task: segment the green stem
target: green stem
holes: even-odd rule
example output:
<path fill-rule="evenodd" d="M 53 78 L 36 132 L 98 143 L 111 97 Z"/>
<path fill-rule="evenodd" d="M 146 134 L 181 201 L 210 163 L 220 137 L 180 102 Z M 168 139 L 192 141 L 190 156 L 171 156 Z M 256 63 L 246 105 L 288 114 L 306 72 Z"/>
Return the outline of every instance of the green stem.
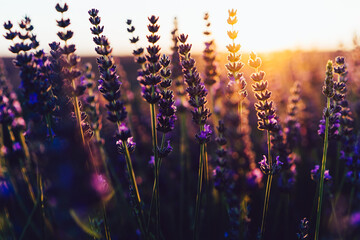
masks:
<path fill-rule="evenodd" d="M 125 158 L 128 172 L 130 180 L 131 185 L 136 196 L 136 204 L 139 209 L 138 209 L 140 216 L 140 218 L 137 214 L 137 218 L 139 226 L 141 232 L 145 238 L 146 240 L 147 236 L 144 230 L 144 215 L 142 209 L 142 205 L 140 196 L 136 182 L 135 175 L 133 169 L 132 163 L 129 151 L 126 142 L 122 142 L 123 147 L 125 150 Z M 120 128 L 120 124 L 118 121 L 118 128 Z"/>
<path fill-rule="evenodd" d="M 8 177 L 7 174 L 5 176 L 10 179 L 11 184 L 14 188 L 15 197 L 19 205 L 25 216 L 29 216 L 29 214 L 22 199 L 19 194 L 17 190 L 16 183 L 12 176 L 13 175 L 8 167 L 7 166 L 8 173 Z M 25 225 L 30 225 L 33 231 L 34 231 L 38 238 L 40 238 L 40 234 L 38 230 L 35 226 L 33 222 L 31 220 L 30 222 Z M 38 203 L 35 198 L 34 207 L 35 208 L 36 208 L 38 204 Z"/>
<path fill-rule="evenodd" d="M 346 215 L 350 216 L 351 212 L 352 204 L 355 192 L 355 188 L 356 188 L 354 184 L 353 184 L 351 188 L 349 203 L 348 209 L 347 213 L 349 213 Z"/>
<path fill-rule="evenodd" d="M 52 144 L 54 138 L 52 130 L 51 120 L 51 116 L 50 114 L 46 114 L 45 116 L 46 124 L 50 138 Z"/>
<path fill-rule="evenodd" d="M 271 147 L 271 143 L 270 132 L 271 131 L 267 130 L 267 136 L 268 154 L 268 158 L 270 169 L 270 174 L 268 175 L 266 187 L 264 203 L 263 209 L 263 213 L 261 227 L 261 238 L 262 240 L 265 232 L 265 227 L 266 219 L 268 211 L 270 195 L 271 188 L 273 176 L 272 170 L 272 166 Z"/>
<path fill-rule="evenodd" d="M 106 240 L 111 240 L 111 237 L 109 228 L 107 220 L 106 212 L 106 208 L 104 203 L 102 203 L 103 218 L 104 220 L 104 228 Z"/>
<path fill-rule="evenodd" d="M 186 117 L 184 113 L 180 113 L 180 165 L 181 169 L 180 182 L 180 210 L 179 231 L 179 239 L 182 240 L 183 238 L 183 234 L 184 228 L 183 230 L 184 222 L 184 218 L 185 202 L 184 198 L 185 186 L 185 178 L 186 162 L 185 164 L 186 158 L 185 159 L 186 149 L 186 133 L 187 135 L 186 128 Z"/>
<path fill-rule="evenodd" d="M 158 240 L 160 237 L 160 215 L 159 210 L 160 212 L 159 205 L 159 196 L 158 191 L 159 171 L 159 165 L 158 148 L 157 150 L 158 145 L 157 140 L 156 119 L 155 104 L 150 104 L 151 121 L 152 133 L 152 140 L 154 157 L 154 161 L 155 177 L 154 183 L 155 189 L 154 187 L 155 195 L 155 213 L 156 217 L 155 220 L 156 236 Z"/>
<path fill-rule="evenodd" d="M 155 200 L 155 196 L 157 196 L 158 198 L 159 200 L 159 195 L 158 197 L 157 195 L 159 191 L 158 186 L 159 179 L 155 178 L 153 185 L 152 195 L 150 205 L 149 214 L 148 218 L 147 229 L 149 228 L 151 219 L 151 214 L 153 206 L 153 204 Z M 162 138 L 161 145 L 161 149 L 162 149 L 165 143 L 165 133 L 163 133 Z M 162 159 L 160 157 L 159 160 L 158 172 L 160 171 L 161 163 Z"/>
<path fill-rule="evenodd" d="M 36 209 L 37 209 L 38 205 L 39 205 L 39 201 L 38 200 L 40 199 L 37 199 L 37 200 L 29 216 L 22 232 L 19 238 L 19 240 L 22 240 L 25 235 L 26 232 L 28 227 L 32 224 L 32 219 Z"/>
<path fill-rule="evenodd" d="M 196 202 L 195 215 L 194 230 L 194 234 L 193 239 L 195 240 L 199 239 L 199 235 L 200 231 L 199 232 L 200 216 L 200 210 L 202 194 L 202 183 L 204 176 L 203 177 L 204 167 L 204 160 L 205 160 L 203 155 L 204 151 L 204 144 L 200 144 L 200 156 L 199 167 L 198 180 L 197 189 Z M 201 126 L 202 128 L 204 127 L 202 126 Z"/>
<path fill-rule="evenodd" d="M 329 117 L 325 117 L 325 132 L 324 143 L 322 161 L 321 171 L 320 180 L 318 199 L 317 217 L 316 220 L 315 238 L 313 239 L 318 240 L 319 238 L 319 234 L 320 224 L 322 205 L 323 198 L 324 182 L 324 176 L 325 172 L 326 162 L 328 147 L 328 137 L 329 121 Z M 330 109 L 330 99 L 328 96 L 327 101 L 327 110 Z"/>
<path fill-rule="evenodd" d="M 73 98 L 73 102 L 75 115 L 77 120 L 80 131 L 80 136 L 81 134 L 82 141 L 85 147 L 85 140 L 82 127 L 81 124 L 81 118 L 80 109 L 78 101 L 78 97 L 75 94 L 76 86 L 75 79 L 72 79 L 71 82 L 72 87 L 74 91 L 72 98 Z M 70 61 L 70 55 L 68 54 L 65 56 L 67 57 L 67 61 Z M 65 47 L 67 47 L 68 46 L 67 41 L 66 39 L 64 42 Z M 69 69 L 69 71 L 71 71 L 73 67 L 71 66 Z M 63 17 L 63 12 L 62 14 L 62 19 Z"/>
<path fill-rule="evenodd" d="M 80 109 L 78 101 L 78 98 L 75 94 L 73 97 L 73 102 L 75 114 L 78 124 L 80 131 L 81 136 L 83 144 L 85 145 L 85 140 L 83 130 L 81 124 L 81 116 Z M 76 89 L 76 85 L 74 79 L 72 82 L 72 86 L 74 90 Z"/>
<path fill-rule="evenodd" d="M 338 220 L 336 214 L 335 205 L 333 199 L 330 200 L 332 210 L 332 214 L 334 217 L 335 224 L 338 235 L 340 240 L 342 240 L 343 239 L 340 231 L 339 226 Z M 329 194 L 330 196 L 330 191 Z"/>
<path fill-rule="evenodd" d="M 346 169 L 346 166 L 343 171 L 341 181 L 337 191 L 335 195 L 334 206 L 336 206 L 339 198 L 342 191 L 343 186 L 345 182 L 346 177 L 345 173 Z M 332 222 L 332 218 L 335 216 L 332 214 L 331 214 L 328 223 Z"/>
<path fill-rule="evenodd" d="M 205 142 L 203 149 L 203 154 L 202 152 L 203 157 L 204 171 L 204 183 L 205 191 L 209 190 L 208 185 L 209 187 L 209 172 L 207 152 L 207 145 Z"/>
<path fill-rule="evenodd" d="M 27 164 L 30 164 L 30 154 L 29 149 L 27 145 L 25 139 L 24 134 L 25 133 L 21 132 L 19 134 L 20 139 L 20 143 L 23 149 L 25 155 L 25 159 Z M 11 131 L 10 128 L 9 131 Z"/>
<path fill-rule="evenodd" d="M 9 229 L 11 233 L 12 239 L 16 239 L 16 238 L 13 225 L 10 220 L 9 212 L 8 212 L 7 208 L 4 208 L 4 212 L 6 225 L 8 229 Z"/>
<path fill-rule="evenodd" d="M 269 174 L 267 180 L 266 190 L 265 194 L 265 198 L 263 210 L 263 214 L 261 228 L 261 238 L 262 240 L 265 232 L 265 223 L 268 211 L 269 201 L 271 187 L 273 175 L 271 174 Z"/>
<path fill-rule="evenodd" d="M 46 230 L 46 224 L 45 226 L 46 221 L 45 208 L 44 203 L 44 199 L 42 177 L 38 170 L 37 169 L 38 173 L 38 183 L 40 198 L 41 209 L 42 219 L 42 223 L 43 227 L 42 229 L 43 239 L 46 239 L 45 234 Z"/>
<path fill-rule="evenodd" d="M 335 189 L 337 190 L 339 186 L 338 187 L 339 182 L 340 160 L 341 143 L 339 140 L 337 143 L 337 153 L 335 169 Z M 339 132 L 341 132 L 341 125 L 339 128 Z"/>
<path fill-rule="evenodd" d="M 21 170 L 23 178 L 27 185 L 30 196 L 34 204 L 36 202 L 35 195 L 31 184 L 29 178 L 27 174 L 27 170 L 22 160 L 20 160 L 20 161 Z M 25 163 L 29 165 L 31 161 L 30 156 L 29 150 L 25 140 L 24 134 L 21 132 L 19 132 L 20 143 L 24 152 L 25 158 Z M 9 126 L 8 125 L 8 130 L 12 141 L 15 142 L 15 138 L 13 133 Z"/>
<path fill-rule="evenodd" d="M 243 133 L 241 132 L 242 128 L 241 130 L 242 120 L 242 102 L 241 100 L 238 104 L 238 108 L 239 122 L 240 133 Z"/>

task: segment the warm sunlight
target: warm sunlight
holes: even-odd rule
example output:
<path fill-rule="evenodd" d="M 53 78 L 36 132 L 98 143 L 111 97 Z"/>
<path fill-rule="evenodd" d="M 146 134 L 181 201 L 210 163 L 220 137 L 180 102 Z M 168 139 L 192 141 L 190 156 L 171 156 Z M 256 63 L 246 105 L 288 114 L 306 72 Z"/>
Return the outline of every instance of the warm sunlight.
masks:
<path fill-rule="evenodd" d="M 200 0 L 0 0 L 0 175 L 0 240 L 70 240 L 75 239 L 112 240 L 228 240 L 232 239 L 251 240 L 335 240 L 360 239 L 360 36 L 360 0 L 232 0 L 226 1 Z"/>
<path fill-rule="evenodd" d="M 128 42 L 128 35 L 124 34 L 126 19 L 132 19 L 142 39 L 141 43 L 145 43 L 147 16 L 154 14 L 160 16 L 159 22 L 161 26 L 160 31 L 162 37 L 160 41 L 165 51 L 169 51 L 171 38 L 169 33 L 173 27 L 174 16 L 178 18 L 180 31 L 189 34 L 189 40 L 193 43 L 195 51 L 202 52 L 203 45 L 201 41 L 203 37 L 202 32 L 205 27 L 203 16 L 205 12 L 209 13 L 214 38 L 220 51 L 226 51 L 227 37 L 226 32 L 228 28 L 226 22 L 228 9 L 237 9 L 239 22 L 237 26 L 239 31 L 239 41 L 242 46 L 242 50 L 247 51 L 253 50 L 258 52 L 288 49 L 336 49 L 340 44 L 347 48 L 353 47 L 351 40 L 355 32 L 360 32 L 360 21 L 358 13 L 360 2 L 355 0 L 337 1 L 333 0 L 309 1 L 290 1 L 284 0 L 268 1 L 264 0 L 254 1 L 191 1 L 187 0 L 176 3 L 167 1 L 136 1 L 137 5 L 123 4 L 117 1 L 109 1 L 102 2 L 93 0 L 85 1 L 73 1 L 69 0 L 70 8 L 67 16 L 71 18 L 71 28 L 74 32 L 74 41 L 82 43 L 78 45 L 78 52 L 87 55 L 92 54 L 88 49 L 92 46 L 90 34 L 88 30 L 90 26 L 88 21 L 87 12 L 90 8 L 98 8 L 102 14 L 102 19 L 106 26 L 105 31 L 113 43 L 115 53 L 123 55 L 131 54 L 130 46 Z M 55 20 L 58 16 L 53 7 L 57 4 L 55 0 L 48 1 L 42 0 L 24 1 L 10 1 L 3 5 L 0 11 L 0 19 L 2 23 L 8 20 L 16 22 L 27 14 L 32 20 L 41 45 L 47 48 L 47 43 L 51 42 L 56 33 Z M 8 43 L 1 37 L 0 42 L 0 55 L 10 55 L 8 51 L 4 50 Z M 0 31 L 3 36 L 3 28 Z"/>

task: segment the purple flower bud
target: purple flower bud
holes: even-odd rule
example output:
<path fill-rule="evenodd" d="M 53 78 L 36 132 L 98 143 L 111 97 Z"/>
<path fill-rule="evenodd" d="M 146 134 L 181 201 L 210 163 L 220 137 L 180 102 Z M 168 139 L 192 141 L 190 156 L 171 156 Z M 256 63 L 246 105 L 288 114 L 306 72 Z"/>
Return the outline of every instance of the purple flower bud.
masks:
<path fill-rule="evenodd" d="M 150 162 L 149 160 L 148 164 L 153 167 L 155 166 L 155 157 L 153 155 L 150 157 Z"/>
<path fill-rule="evenodd" d="M 210 141 L 210 137 L 212 133 L 212 130 L 210 129 L 210 125 L 206 124 L 204 126 L 204 130 L 201 131 L 195 135 L 196 139 L 199 143 L 200 144 L 204 144 L 209 142 Z"/>
<path fill-rule="evenodd" d="M 19 142 L 15 142 L 14 144 L 13 142 L 12 148 L 14 152 L 18 152 L 22 150 L 21 144 Z"/>
<path fill-rule="evenodd" d="M 136 144 L 137 143 L 133 142 L 133 137 L 129 137 L 131 138 L 128 138 L 126 142 L 126 146 L 129 152 L 130 153 L 131 153 L 135 150 Z M 116 143 L 118 151 L 121 154 L 126 154 L 126 150 L 123 145 L 123 141 L 122 140 L 118 140 Z"/>
<path fill-rule="evenodd" d="M 283 163 L 279 161 L 279 156 L 276 156 L 276 158 L 275 162 L 272 163 L 272 166 L 269 164 L 267 159 L 265 155 L 263 155 L 263 158 L 259 163 L 261 171 L 266 175 L 272 174 L 273 175 L 274 175 L 280 172 L 281 168 L 281 167 L 283 164 Z"/>
<path fill-rule="evenodd" d="M 319 181 L 321 174 L 320 167 L 319 165 L 315 165 L 314 167 L 315 168 L 311 170 L 311 179 L 316 182 Z M 332 179 L 332 178 L 329 173 L 329 170 L 325 170 L 324 174 L 324 178 L 325 182 L 333 180 Z"/>

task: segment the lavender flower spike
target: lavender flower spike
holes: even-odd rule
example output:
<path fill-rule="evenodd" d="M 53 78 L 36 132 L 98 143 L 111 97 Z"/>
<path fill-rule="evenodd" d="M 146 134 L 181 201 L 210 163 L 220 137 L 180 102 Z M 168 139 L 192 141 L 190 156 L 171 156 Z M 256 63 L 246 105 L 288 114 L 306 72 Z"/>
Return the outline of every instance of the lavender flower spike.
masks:
<path fill-rule="evenodd" d="M 111 54 L 112 49 L 106 35 L 101 35 L 105 27 L 100 26 L 101 19 L 98 15 L 98 9 L 92 9 L 88 11 L 90 16 L 89 21 L 93 26 L 90 30 L 94 36 L 93 40 L 96 45 L 95 51 L 100 55 L 97 59 L 100 75 L 99 86 L 99 90 L 108 103 L 106 106 L 108 110 L 108 119 L 116 124 L 117 128 L 117 132 L 116 134 L 118 139 L 116 143 L 120 154 L 124 154 L 126 159 L 127 169 L 131 183 L 129 187 L 130 189 L 130 194 L 134 202 L 133 211 L 134 215 L 137 217 L 140 230 L 143 236 L 146 238 L 145 224 L 145 220 L 142 208 L 142 203 L 136 181 L 130 154 L 135 148 L 135 144 L 131 135 L 130 131 L 126 126 L 124 122 L 128 116 L 123 102 L 120 98 L 121 94 L 120 90 L 121 82 L 117 73 L 113 58 Z"/>

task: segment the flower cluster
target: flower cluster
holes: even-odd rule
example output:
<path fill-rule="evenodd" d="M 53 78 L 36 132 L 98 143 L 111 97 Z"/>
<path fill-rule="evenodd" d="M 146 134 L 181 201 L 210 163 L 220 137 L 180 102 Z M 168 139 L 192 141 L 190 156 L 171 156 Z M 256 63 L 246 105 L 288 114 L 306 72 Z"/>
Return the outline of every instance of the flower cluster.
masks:
<path fill-rule="evenodd" d="M 57 12 L 61 13 L 61 19 L 57 20 L 57 24 L 62 30 L 57 33 L 58 36 L 63 43 L 63 46 L 55 47 L 56 43 L 53 43 L 54 53 L 58 51 L 64 56 L 60 56 L 60 65 L 62 65 L 61 76 L 62 83 L 57 83 L 58 87 L 62 87 L 61 92 L 66 94 L 67 98 L 71 98 L 74 111 L 70 113 L 74 121 L 76 120 L 79 127 L 81 137 L 84 144 L 85 144 L 85 141 L 89 141 L 93 135 L 93 132 L 91 128 L 89 123 L 85 121 L 87 117 L 86 113 L 81 111 L 81 106 L 79 102 L 78 98 L 83 95 L 87 87 L 79 82 L 80 77 L 82 74 L 79 68 L 80 58 L 75 52 L 76 48 L 75 44 L 69 44 L 68 42 L 73 36 L 73 32 L 67 29 L 70 24 L 70 19 L 64 19 L 64 15 L 68 10 L 68 5 L 65 3 L 62 7 L 59 3 L 55 7 Z M 67 104 L 66 108 L 70 111 L 70 104 Z"/>
<path fill-rule="evenodd" d="M 291 151 L 295 148 L 300 141 L 300 124 L 298 120 L 298 116 L 300 97 L 300 83 L 296 81 L 290 91 L 291 94 L 288 101 L 288 107 L 287 116 L 285 122 L 286 127 L 285 127 L 284 131 L 286 136 L 286 142 L 287 148 Z"/>
<path fill-rule="evenodd" d="M 344 57 L 338 56 L 335 60 L 334 73 L 338 75 L 337 81 L 335 81 L 334 86 L 335 93 L 334 98 L 335 103 L 336 101 L 336 106 L 337 111 L 341 114 L 340 118 L 340 122 L 341 130 L 340 135 L 342 136 L 342 140 L 348 141 L 353 132 L 354 119 L 353 119 L 351 110 L 350 110 L 348 102 L 346 99 L 346 95 L 347 91 L 346 84 L 348 80 L 347 77 L 348 73 L 347 68 Z"/>
<path fill-rule="evenodd" d="M 330 59 L 327 63 L 326 68 L 326 75 L 323 88 L 322 91 L 325 96 L 329 98 L 331 98 L 335 95 L 334 88 L 333 70 L 333 63 Z"/>
<path fill-rule="evenodd" d="M 120 90 L 121 82 L 117 73 L 113 58 L 111 55 L 112 49 L 106 36 L 99 34 L 102 34 L 104 27 L 99 25 L 102 19 L 98 15 L 98 9 L 92 9 L 88 12 L 90 16 L 89 21 L 93 26 L 90 30 L 94 36 L 93 40 L 96 45 L 95 51 L 100 55 L 97 59 L 100 75 L 100 77 L 98 89 L 108 103 L 106 107 L 108 111 L 108 120 L 118 125 L 117 136 L 117 145 L 120 153 L 125 153 L 124 142 L 127 146 L 130 153 L 135 149 L 135 144 L 132 140 L 130 131 L 123 122 L 124 122 L 127 116 L 127 112 L 123 102 L 120 98 L 121 94 Z"/>
<path fill-rule="evenodd" d="M 291 150 L 287 147 L 287 143 L 284 139 L 285 134 L 284 133 L 281 124 L 278 124 L 278 128 L 275 129 L 272 133 L 272 137 L 271 141 L 273 145 L 272 146 L 272 153 L 278 156 L 278 160 L 282 163 L 280 175 L 278 179 L 278 185 L 281 190 L 286 192 L 292 190 L 295 183 L 296 170 L 296 166 L 294 162 L 295 154 L 293 154 Z"/>
<path fill-rule="evenodd" d="M 203 58 L 205 62 L 204 77 L 204 83 L 210 90 L 213 85 L 219 81 L 219 77 L 218 68 L 216 62 L 215 44 L 213 39 L 212 39 L 205 42 L 205 48 L 203 51 Z M 209 38 L 210 38 L 211 34 L 210 28 L 211 24 L 209 20 L 209 14 L 205 12 L 204 19 L 206 22 L 206 29 L 203 34 Z"/>
<path fill-rule="evenodd" d="M 32 32 L 34 28 L 31 24 L 31 20 L 29 17 L 25 17 L 19 24 L 21 31 L 17 32 L 12 31 L 13 24 L 9 21 L 3 25 L 8 32 L 5 37 L 6 39 L 14 41 L 17 36 L 20 39 L 21 43 L 15 43 L 9 50 L 17 55 L 14 63 L 20 70 L 20 75 L 22 82 L 22 88 L 27 107 L 36 112 L 42 115 L 45 115 L 54 111 L 55 107 L 55 98 L 52 92 L 51 82 L 48 80 L 49 63 L 48 59 L 43 50 L 39 50 L 38 52 L 31 52 L 29 51 L 34 50 L 39 46 L 39 42 L 36 40 L 36 36 Z"/>
<path fill-rule="evenodd" d="M 100 132 L 102 128 L 102 114 L 101 116 L 100 111 L 99 96 L 96 87 L 95 75 L 92 70 L 92 66 L 89 62 L 84 65 L 84 74 L 81 78 L 81 84 L 87 87 L 87 93 L 83 106 L 84 111 L 88 116 L 88 121 L 95 134 L 96 140 L 98 144 L 103 144 L 103 140 L 100 136 Z"/>
<path fill-rule="evenodd" d="M 139 47 L 132 51 L 135 58 L 135 62 L 142 66 L 142 69 L 139 71 L 142 71 L 144 67 L 146 62 L 146 58 L 144 55 L 144 48 Z M 134 34 L 135 30 L 135 28 L 132 24 L 132 20 L 130 19 L 129 18 L 126 22 L 126 23 L 129 27 L 127 29 L 128 32 Z M 139 36 L 134 36 L 133 34 L 132 38 L 129 39 L 132 44 L 136 45 L 139 40 Z"/>
<path fill-rule="evenodd" d="M 345 158 L 346 162 L 347 169 L 346 176 L 347 181 L 354 185 L 355 186 L 360 186 L 360 136 L 357 137 L 357 138 L 353 140 L 354 142 L 353 144 L 346 146 L 349 150 L 350 154 L 347 154 L 347 152 L 343 153 L 342 159 L 343 158 Z"/>
<path fill-rule="evenodd" d="M 130 201 L 132 206 L 133 214 L 137 217 L 139 226 L 142 234 L 145 235 L 144 228 L 145 224 L 142 209 L 142 202 L 137 185 L 135 174 L 132 165 L 132 161 L 130 153 L 134 152 L 136 144 L 133 140 L 130 129 L 126 125 L 127 112 L 124 103 L 120 98 L 121 94 L 120 88 L 122 84 L 116 70 L 116 66 L 112 54 L 112 49 L 106 36 L 102 35 L 104 27 L 100 25 L 101 19 L 98 15 L 99 11 L 96 9 L 92 9 L 87 12 L 90 16 L 89 20 L 92 25 L 90 29 L 93 35 L 94 35 L 93 40 L 96 45 L 95 51 L 100 55 L 97 59 L 98 68 L 100 73 L 100 79 L 98 82 L 98 87 L 99 91 L 103 96 L 107 102 L 106 107 L 108 111 L 107 116 L 108 120 L 116 124 L 117 128 L 115 136 L 117 149 L 119 153 L 125 156 L 127 168 L 127 175 L 130 181 L 129 188 Z"/>
<path fill-rule="evenodd" d="M 33 30 L 34 28 L 29 17 L 26 17 L 19 23 L 20 31 L 16 32 L 12 31 L 12 23 L 9 21 L 3 25 L 8 32 L 5 38 L 13 41 L 14 45 L 10 47 L 10 51 L 16 54 L 15 64 L 20 70 L 21 86 L 24 99 L 24 107 L 34 113 L 30 116 L 37 128 L 37 130 L 32 132 L 41 136 L 46 134 L 41 132 L 42 128 L 40 117 L 42 117 L 46 124 L 49 135 L 52 135 L 52 131 L 51 123 L 54 112 L 57 108 L 57 99 L 53 92 L 52 83 L 49 76 L 51 72 L 50 62 L 48 57 L 43 50 L 37 50 L 39 43 L 36 39 L 36 35 L 34 35 Z M 15 43 L 16 35 L 19 39 L 21 43 Z M 34 119 L 39 117 L 39 120 Z"/>
<path fill-rule="evenodd" d="M 325 137 L 326 122 L 326 118 L 330 119 L 329 120 L 329 139 L 336 139 L 339 137 L 340 117 L 341 116 L 340 111 L 341 107 L 334 104 L 335 97 L 339 100 L 343 98 L 343 94 L 335 91 L 334 87 L 333 68 L 333 63 L 329 60 L 326 67 L 326 77 L 324 83 L 323 89 L 323 93 L 329 100 L 330 106 L 326 106 L 323 112 L 323 117 L 320 121 L 318 133 L 321 137 Z M 340 88 L 339 86 L 336 88 Z"/>
<path fill-rule="evenodd" d="M 163 55 L 160 60 L 160 63 L 162 67 L 160 74 L 162 78 L 160 85 L 162 90 L 160 94 L 161 98 L 158 103 L 159 107 L 159 112 L 157 116 L 157 124 L 156 129 L 160 132 L 166 134 L 174 129 L 174 124 L 177 118 L 175 114 L 176 110 L 173 91 L 169 89 L 172 83 L 172 79 L 170 79 L 171 73 L 169 67 L 170 61 L 167 56 Z M 166 157 L 172 150 L 172 148 L 169 141 L 167 146 L 158 147 L 159 157 L 162 158 Z"/>
<path fill-rule="evenodd" d="M 229 52 L 228 59 L 228 63 L 225 65 L 228 71 L 228 76 L 229 82 L 227 86 L 227 92 L 229 96 L 232 101 L 238 103 L 244 100 L 247 96 L 246 86 L 246 82 L 241 71 L 244 65 L 241 61 L 241 55 L 239 52 L 241 45 L 235 43 L 238 33 L 238 31 L 234 30 L 234 25 L 238 22 L 236 14 L 237 10 L 229 10 L 229 17 L 227 21 L 230 26 L 231 24 L 231 30 L 227 32 L 228 36 L 232 41 L 232 43 L 226 46 Z"/>
<path fill-rule="evenodd" d="M 75 44 L 69 44 L 68 41 L 73 37 L 73 33 L 71 30 L 67 30 L 67 28 L 70 24 L 70 19 L 64 19 L 64 14 L 68 9 L 68 5 L 65 3 L 62 7 L 58 4 L 56 5 L 56 9 L 62 16 L 60 20 L 57 20 L 57 25 L 63 30 L 56 33 L 60 39 L 65 44 L 61 47 L 61 51 L 65 57 L 61 59 L 64 60 L 63 65 L 63 77 L 66 83 L 65 87 L 69 95 L 79 97 L 85 92 L 86 86 L 80 85 L 76 85 L 77 79 L 81 76 L 81 72 L 78 66 L 80 61 L 80 57 L 75 54 L 76 48 Z"/>
<path fill-rule="evenodd" d="M 20 104 L 15 93 L 10 91 L 8 82 L 5 77 L 5 71 L 4 66 L 0 62 L 0 122 L 2 129 L 2 135 L 7 136 L 2 143 L 3 145 L 1 150 L 3 154 L 9 157 L 15 155 L 22 152 L 23 148 L 21 146 L 20 140 L 18 136 L 23 133 L 26 129 L 26 125 L 25 121 L 22 116 L 22 109 Z M 8 134 L 5 133 L 8 132 Z M 11 163 L 14 164 L 14 162 Z"/>
<path fill-rule="evenodd" d="M 196 67 L 195 66 L 195 60 L 191 56 L 190 52 L 192 45 L 187 43 L 186 43 L 188 36 L 183 34 L 179 36 L 180 45 L 179 46 L 179 53 L 181 57 L 181 64 L 183 68 L 183 72 L 185 80 L 188 86 L 186 90 L 190 99 L 189 100 L 189 104 L 195 109 L 192 112 L 193 120 L 196 124 L 200 125 L 204 125 L 207 119 L 210 115 L 210 111 L 206 107 L 207 99 L 206 101 L 207 91 L 203 82 L 202 82 Z"/>
<path fill-rule="evenodd" d="M 160 59 L 160 49 L 159 45 L 155 45 L 160 38 L 160 36 L 156 34 L 160 26 L 156 24 L 159 18 L 153 15 L 148 19 L 150 23 L 148 26 L 148 30 L 152 34 L 147 36 L 148 42 L 151 44 L 147 48 L 147 53 L 146 57 L 147 61 L 145 75 L 144 79 L 141 83 L 144 85 L 143 90 L 143 95 L 147 102 L 151 104 L 156 103 L 160 100 L 161 96 L 160 95 L 160 91 L 158 85 L 162 80 L 162 76 L 159 74 L 162 67 L 159 61 Z"/>
<path fill-rule="evenodd" d="M 174 19 L 174 28 L 171 32 L 172 36 L 173 45 L 171 48 L 172 52 L 171 61 L 171 65 L 172 77 L 175 83 L 176 88 L 176 92 L 175 94 L 177 98 L 177 100 L 175 103 L 178 112 L 184 112 L 186 109 L 186 102 L 185 98 L 186 94 L 184 86 L 183 76 L 182 71 L 182 67 L 180 62 L 180 58 L 178 48 L 179 50 L 178 44 L 179 46 L 178 31 L 178 22 L 176 16 Z"/>
<path fill-rule="evenodd" d="M 218 146 L 218 148 L 216 151 L 216 165 L 214 171 L 213 169 L 214 181 L 214 187 L 220 191 L 224 191 L 226 189 L 228 178 L 227 160 L 226 159 L 227 151 L 225 147 L 227 143 L 227 138 L 226 140 L 225 134 L 226 128 L 224 122 L 220 119 L 217 127 L 218 135 L 215 140 Z"/>
<path fill-rule="evenodd" d="M 275 115 L 275 110 L 273 105 L 273 101 L 269 100 L 271 96 L 271 91 L 267 90 L 268 85 L 268 81 L 264 79 L 265 75 L 265 71 L 259 71 L 261 64 L 261 60 L 255 53 L 251 52 L 250 57 L 248 63 L 250 67 L 255 68 L 256 72 L 251 74 L 250 78 L 255 82 L 252 86 L 256 98 L 259 102 L 255 104 L 255 108 L 257 112 L 258 122 L 258 129 L 260 130 L 275 131 L 278 125 Z"/>
<path fill-rule="evenodd" d="M 21 84 L 23 91 L 24 97 L 29 106 L 31 106 L 35 103 L 32 100 L 31 96 L 36 96 L 35 90 L 35 84 L 36 66 L 33 60 L 34 57 L 32 53 L 28 53 L 32 48 L 32 44 L 27 41 L 30 37 L 29 33 L 33 28 L 29 18 L 25 18 L 19 25 L 27 33 L 23 34 L 12 30 L 13 24 L 9 21 L 3 25 L 7 32 L 5 38 L 14 42 L 17 36 L 21 41 L 20 43 L 13 43 L 15 44 L 8 49 L 13 53 L 16 54 L 16 58 L 14 62 L 15 66 L 19 67 L 21 72 L 20 76 L 22 81 Z"/>

